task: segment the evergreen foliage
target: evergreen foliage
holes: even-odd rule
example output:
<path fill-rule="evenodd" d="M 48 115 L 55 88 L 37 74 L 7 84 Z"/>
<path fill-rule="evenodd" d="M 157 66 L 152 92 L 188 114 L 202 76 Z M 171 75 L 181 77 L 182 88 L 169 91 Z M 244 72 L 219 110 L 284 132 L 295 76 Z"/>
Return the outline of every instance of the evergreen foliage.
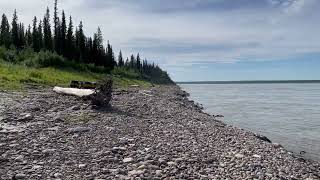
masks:
<path fill-rule="evenodd" d="M 45 61 L 44 58 L 40 58 L 39 62 L 50 62 L 45 65 L 54 65 L 61 64 L 57 61 L 62 59 L 57 57 L 62 57 L 64 62 L 87 64 L 90 66 L 103 67 L 108 73 L 116 67 L 118 72 L 122 72 L 120 69 L 133 71 L 142 78 L 159 83 L 172 83 L 172 82 L 167 73 L 162 71 L 160 67 L 153 64 L 149 64 L 147 60 L 142 61 L 139 52 L 136 57 L 133 55 L 125 61 L 121 50 L 116 60 L 112 45 L 108 42 L 106 47 L 104 47 L 104 41 L 101 29 L 98 27 L 97 32 L 93 34 L 93 37 L 87 37 L 84 32 L 83 22 L 81 20 L 75 31 L 71 15 L 67 23 L 65 12 L 62 9 L 61 20 L 58 15 L 58 0 L 54 0 L 53 31 L 50 22 L 50 11 L 48 6 L 42 20 L 38 19 L 35 15 L 32 26 L 28 25 L 26 29 L 23 23 L 19 22 L 17 12 L 18 11 L 14 10 L 11 27 L 5 14 L 2 15 L 0 29 L 0 45 L 8 49 L 14 49 L 15 51 L 8 51 L 3 59 L 14 63 L 16 59 L 20 59 L 24 55 L 18 57 L 16 54 L 20 51 L 24 53 L 29 51 L 40 52 L 38 57 L 56 57 L 54 58 L 49 58 L 51 61 Z M 42 56 L 45 52 L 54 54 L 54 56 Z M 62 64 L 67 65 L 69 63 L 64 63 Z M 11 53 L 16 51 L 16 53 Z"/>
<path fill-rule="evenodd" d="M 0 45 L 4 45 L 5 47 L 9 48 L 9 47 L 11 44 L 11 39 L 10 26 L 7 18 L 5 14 L 3 14 L 2 17 L 0 29 Z"/>

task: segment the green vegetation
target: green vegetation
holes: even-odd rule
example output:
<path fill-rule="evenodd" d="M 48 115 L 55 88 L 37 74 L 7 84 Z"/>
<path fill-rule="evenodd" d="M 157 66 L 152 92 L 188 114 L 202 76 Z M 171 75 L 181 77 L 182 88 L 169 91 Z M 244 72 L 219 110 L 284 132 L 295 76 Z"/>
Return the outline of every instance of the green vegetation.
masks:
<path fill-rule="evenodd" d="M 24 87 L 28 85 L 34 85 L 47 87 L 50 86 L 57 86 L 68 87 L 71 80 L 77 80 L 94 82 L 103 79 L 106 75 L 99 73 L 95 73 L 88 71 L 84 71 L 74 70 L 70 68 L 61 69 L 50 67 L 40 68 L 28 67 L 24 65 L 8 63 L 0 59 L 0 90 L 23 90 Z M 125 77 L 117 75 L 113 76 L 115 87 L 127 88 L 134 84 L 138 85 L 142 87 L 150 87 L 151 83 L 141 79 Z"/>
<path fill-rule="evenodd" d="M 12 22 L 10 24 L 6 15 L 2 15 L 0 30 L 0 89 L 16 89 L 23 88 L 23 84 L 33 84 L 49 86 L 56 85 L 66 86 L 71 80 L 96 81 L 107 76 L 113 76 L 116 86 L 127 87 L 133 84 L 145 86 L 151 85 L 151 83 L 160 84 L 168 84 L 173 83 L 167 73 L 154 63 L 150 64 L 146 59 L 142 60 L 139 55 L 124 59 L 121 50 L 116 60 L 111 44 L 108 42 L 105 48 L 103 42 L 102 32 L 99 27 L 93 37 L 89 37 L 84 34 L 84 27 L 82 22 L 74 29 L 72 17 L 69 17 L 69 22 L 67 22 L 65 12 L 61 11 L 61 17 L 59 17 L 58 6 L 57 0 L 55 0 L 53 26 L 50 23 L 50 11 L 48 7 L 42 21 L 35 17 L 31 28 L 30 24 L 25 30 L 25 25 L 19 21 L 17 12 L 14 11 Z"/>

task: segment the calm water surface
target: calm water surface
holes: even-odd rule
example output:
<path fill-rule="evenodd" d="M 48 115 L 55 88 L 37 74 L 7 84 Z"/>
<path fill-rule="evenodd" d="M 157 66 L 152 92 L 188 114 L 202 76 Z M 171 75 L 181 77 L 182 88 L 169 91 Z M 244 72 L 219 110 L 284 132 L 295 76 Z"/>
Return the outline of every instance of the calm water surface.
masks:
<path fill-rule="evenodd" d="M 222 114 L 225 116 L 224 121 L 229 124 L 258 133 L 265 135 L 274 142 L 282 144 L 288 150 L 297 153 L 304 151 L 306 152 L 305 157 L 320 161 L 320 84 L 206 84 L 181 84 L 182 89 L 190 93 L 191 99 L 204 105 L 205 111 L 211 114 Z"/>

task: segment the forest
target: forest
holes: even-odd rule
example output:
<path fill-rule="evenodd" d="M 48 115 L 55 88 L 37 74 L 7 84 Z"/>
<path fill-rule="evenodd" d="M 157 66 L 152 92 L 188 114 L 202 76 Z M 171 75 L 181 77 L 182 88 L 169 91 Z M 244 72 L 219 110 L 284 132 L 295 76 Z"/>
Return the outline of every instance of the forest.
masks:
<path fill-rule="evenodd" d="M 173 83 L 168 74 L 157 65 L 148 62 L 147 60 L 140 57 L 139 53 L 130 55 L 130 57 L 124 57 L 120 49 L 119 55 L 115 55 L 112 46 L 108 40 L 104 47 L 104 39 L 100 27 L 98 27 L 96 32 L 91 36 L 86 36 L 84 32 L 84 26 L 82 20 L 76 27 L 73 22 L 72 16 L 67 17 L 64 11 L 59 12 L 58 7 L 58 0 L 54 1 L 53 17 L 51 17 L 50 11 L 47 7 L 43 18 L 34 17 L 32 25 L 25 26 L 25 23 L 19 22 L 17 10 L 14 11 L 11 23 L 10 24 L 7 15 L 3 14 L 0 29 L 0 58 L 7 62 L 24 64 L 28 67 L 52 67 L 65 68 L 67 67 L 81 70 L 85 69 L 97 73 L 109 73 L 114 70 L 120 74 L 120 75 L 127 71 L 134 72 L 139 74 L 139 78 L 147 80 L 154 83 L 165 84 Z"/>

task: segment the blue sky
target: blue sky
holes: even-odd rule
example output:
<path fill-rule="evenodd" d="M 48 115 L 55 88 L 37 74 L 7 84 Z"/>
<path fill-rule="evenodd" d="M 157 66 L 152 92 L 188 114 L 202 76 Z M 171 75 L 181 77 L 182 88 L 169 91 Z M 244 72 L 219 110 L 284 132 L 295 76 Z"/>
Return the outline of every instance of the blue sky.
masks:
<path fill-rule="evenodd" d="M 75 0 L 60 0 L 60 10 L 64 9 L 67 15 L 71 13 L 76 23 L 83 19 L 87 36 L 94 33 L 99 25 L 103 31 L 105 40 L 110 40 L 117 52 L 121 49 L 127 57 L 132 53 L 139 53 L 144 57 L 155 62 L 168 71 L 172 78 L 177 81 L 222 80 L 245 80 L 300 79 L 320 79 L 320 34 L 320 0 L 314 0 Z M 10 15 L 16 7 L 19 14 L 19 19 L 26 23 L 31 23 L 34 15 L 42 17 L 46 6 L 52 8 L 53 0 L 12 0 L 8 1 L 0 1 L 0 11 Z"/>

